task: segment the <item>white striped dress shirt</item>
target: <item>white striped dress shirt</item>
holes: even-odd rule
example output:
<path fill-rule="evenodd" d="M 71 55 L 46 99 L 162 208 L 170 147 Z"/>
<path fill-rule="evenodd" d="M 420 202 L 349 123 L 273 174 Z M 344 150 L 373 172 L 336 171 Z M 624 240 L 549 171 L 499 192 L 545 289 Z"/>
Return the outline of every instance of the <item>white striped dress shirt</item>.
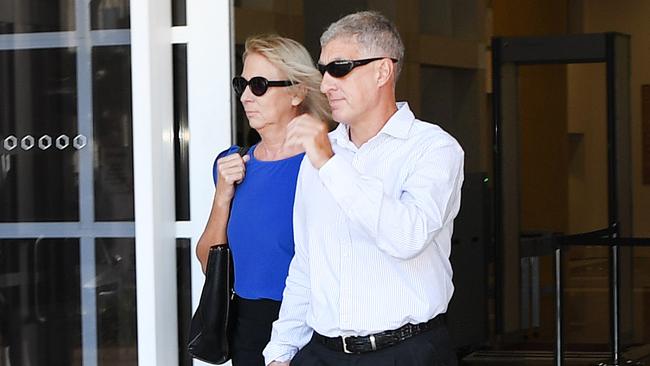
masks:
<path fill-rule="evenodd" d="M 416 119 L 406 103 L 398 103 L 398 109 L 377 135 L 358 148 L 349 140 L 348 127 L 342 123 L 329 135 L 335 155 L 319 170 L 314 168 L 307 157 L 303 160 L 297 182 L 294 213 L 295 256 L 291 262 L 279 318 L 273 325 L 272 337 L 264 352 L 265 362 L 290 360 L 310 339 L 313 331 L 331 337 L 346 335 L 365 335 L 398 328 L 404 324 L 424 322 L 445 311 L 453 293 L 452 270 L 449 260 L 454 219 L 459 209 L 464 153 L 456 140 L 437 126 Z"/>

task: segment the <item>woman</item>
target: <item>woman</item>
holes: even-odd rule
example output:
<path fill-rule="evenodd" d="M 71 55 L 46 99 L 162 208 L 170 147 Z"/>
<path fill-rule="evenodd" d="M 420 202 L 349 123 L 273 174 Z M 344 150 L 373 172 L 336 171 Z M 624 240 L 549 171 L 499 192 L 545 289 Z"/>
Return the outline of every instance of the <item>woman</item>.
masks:
<path fill-rule="evenodd" d="M 272 323 L 277 319 L 289 265 L 294 252 L 292 221 L 292 213 L 297 175 L 304 153 L 299 147 L 284 145 L 288 123 L 297 116 L 307 112 L 324 121 L 331 121 L 326 97 L 319 91 L 321 76 L 305 48 L 296 41 L 274 35 L 250 37 L 245 43 L 243 74 L 233 79 L 233 88 L 239 97 L 251 127 L 259 133 L 261 140 L 242 156 L 236 153 L 238 147 L 232 147 L 218 156 L 214 171 L 216 190 L 209 220 L 197 246 L 197 255 L 205 271 L 209 246 L 229 242 L 234 259 L 236 319 L 231 340 L 233 365 L 264 365 L 262 350 L 269 341 Z"/>

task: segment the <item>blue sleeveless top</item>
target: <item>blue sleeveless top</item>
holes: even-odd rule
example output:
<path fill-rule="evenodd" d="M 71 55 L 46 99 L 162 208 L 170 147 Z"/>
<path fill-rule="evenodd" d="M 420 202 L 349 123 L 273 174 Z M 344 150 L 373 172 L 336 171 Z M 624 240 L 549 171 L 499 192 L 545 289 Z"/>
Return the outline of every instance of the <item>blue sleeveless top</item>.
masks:
<path fill-rule="evenodd" d="M 245 178 L 236 188 L 227 229 L 227 236 L 234 260 L 235 282 L 234 288 L 239 297 L 250 299 L 269 299 L 281 301 L 290 262 L 294 254 L 293 227 L 292 214 L 298 171 L 305 153 L 275 161 L 260 161 L 255 158 L 253 152 L 257 145 L 253 145 L 249 151 L 250 159 L 246 164 Z M 238 147 L 234 146 L 219 154 L 218 158 L 237 152 Z M 213 170 L 213 177 L 216 185 L 218 175 L 216 159 Z"/>

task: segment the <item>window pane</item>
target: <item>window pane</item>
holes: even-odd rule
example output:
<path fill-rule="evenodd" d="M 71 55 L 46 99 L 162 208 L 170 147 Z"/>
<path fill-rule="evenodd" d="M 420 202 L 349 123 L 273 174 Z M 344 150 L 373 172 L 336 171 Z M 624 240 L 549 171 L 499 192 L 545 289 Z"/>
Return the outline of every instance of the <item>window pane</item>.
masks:
<path fill-rule="evenodd" d="M 186 0 L 172 0 L 172 22 L 173 26 L 183 26 L 187 25 L 186 14 Z"/>
<path fill-rule="evenodd" d="M 9 365 L 58 366 L 81 366 L 79 350 L 81 349 L 81 305 L 79 266 L 79 239 L 34 239 L 0 240 L 0 337 L 3 347 L 9 347 Z M 6 358 L 0 363 L 5 365 Z"/>
<path fill-rule="evenodd" d="M 0 51 L 0 222 L 71 221 L 77 221 L 79 217 L 78 178 L 78 154 L 73 142 L 77 135 L 76 57 L 74 49 L 41 49 L 35 50 Z"/>
<path fill-rule="evenodd" d="M 0 2 L 0 34 L 40 32 L 71 31 L 75 28 L 75 0 L 50 0 L 46 1 L 30 0 L 5 0 Z"/>
<path fill-rule="evenodd" d="M 95 242 L 96 276 L 95 285 L 97 310 L 98 348 L 98 366 L 137 366 L 137 336 L 135 250 L 135 240 L 131 238 L 98 238 Z"/>
<path fill-rule="evenodd" d="M 189 173 L 188 106 L 187 81 L 187 44 L 175 44 L 173 47 L 173 65 L 174 73 L 173 77 L 174 89 L 174 145 L 175 167 L 175 184 L 176 220 L 190 220 L 189 191 Z"/>
<path fill-rule="evenodd" d="M 129 0 L 90 0 L 91 22 L 91 27 L 93 30 L 108 29 L 128 29 L 130 26 L 130 15 Z"/>
<path fill-rule="evenodd" d="M 92 52 L 93 74 L 93 108 L 95 155 L 94 161 L 95 195 L 95 209 L 96 221 L 134 221 L 133 151 L 131 100 L 131 81 L 130 46 L 95 47 Z"/>
<path fill-rule="evenodd" d="M 192 366 L 192 360 L 187 351 L 187 346 L 189 338 L 189 330 L 192 313 L 191 284 L 191 261 L 196 260 L 191 251 L 191 243 L 190 239 L 177 239 L 177 288 L 178 304 L 177 302 L 178 316 L 179 362 L 179 366 Z"/>

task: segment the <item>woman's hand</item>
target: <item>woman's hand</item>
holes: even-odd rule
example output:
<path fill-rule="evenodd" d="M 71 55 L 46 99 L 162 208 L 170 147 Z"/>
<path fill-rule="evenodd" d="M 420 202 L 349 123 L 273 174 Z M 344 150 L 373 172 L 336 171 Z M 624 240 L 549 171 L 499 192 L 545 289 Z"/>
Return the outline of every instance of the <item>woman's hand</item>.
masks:
<path fill-rule="evenodd" d="M 217 160 L 217 185 L 213 200 L 212 209 L 206 226 L 198 242 L 196 249 L 196 253 L 205 273 L 209 251 L 209 248 L 213 245 L 227 242 L 226 230 L 230 212 L 230 204 L 233 197 L 235 189 L 234 185 L 239 183 L 244 179 L 246 162 L 250 159 L 250 156 L 245 154 L 248 149 L 240 149 L 239 153 L 232 154 Z"/>
<path fill-rule="evenodd" d="M 234 195 L 235 185 L 241 183 L 245 176 L 246 164 L 250 159 L 249 155 L 240 156 L 240 155 L 236 153 L 220 158 L 217 162 L 218 178 L 215 197 L 219 204 L 225 205 L 229 205 Z"/>

